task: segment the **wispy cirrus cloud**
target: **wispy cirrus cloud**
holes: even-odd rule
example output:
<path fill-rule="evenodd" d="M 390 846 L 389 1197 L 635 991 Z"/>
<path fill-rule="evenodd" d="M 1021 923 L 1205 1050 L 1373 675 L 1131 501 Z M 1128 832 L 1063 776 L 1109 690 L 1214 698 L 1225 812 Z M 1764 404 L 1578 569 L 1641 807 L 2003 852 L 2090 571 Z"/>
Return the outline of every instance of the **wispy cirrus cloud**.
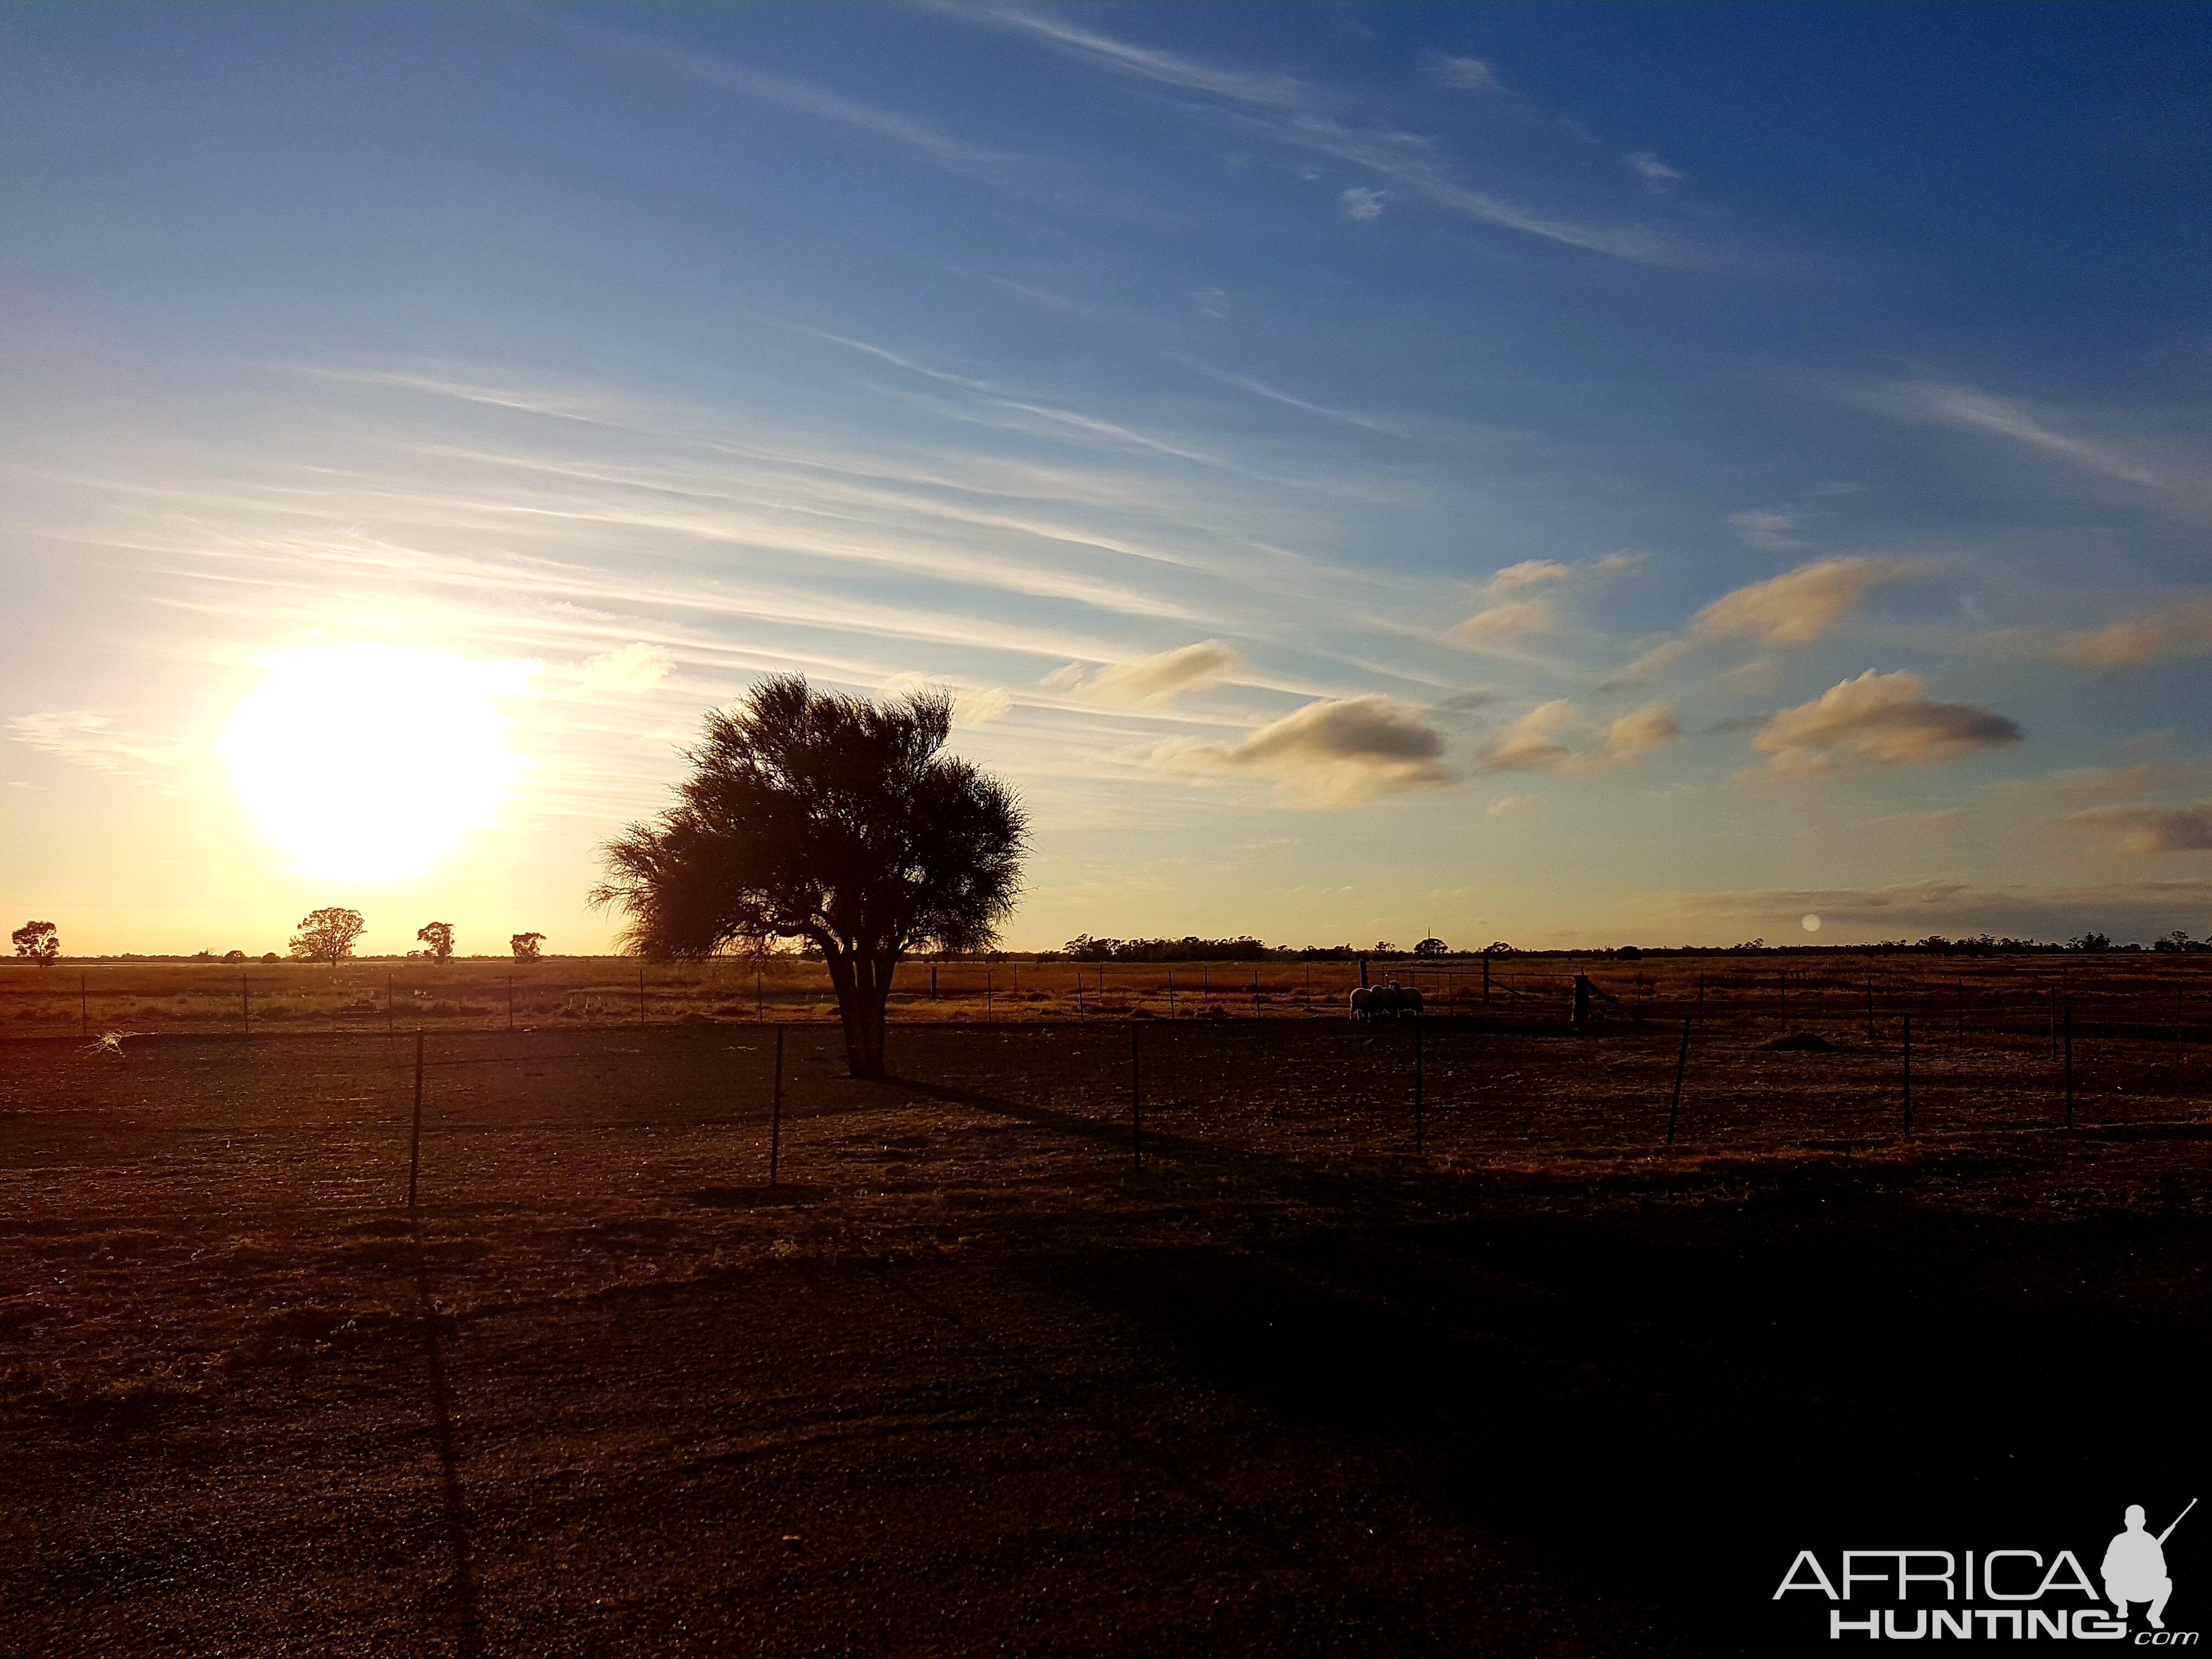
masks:
<path fill-rule="evenodd" d="M 2071 629 L 2011 629 L 1984 636 L 1984 642 L 2000 649 L 2019 652 L 2078 668 L 2104 670 L 2140 667 L 2169 659 L 2212 654 L 2212 594 L 2197 593 L 2174 596 L 2154 608 L 2146 608 L 2092 628 Z"/>
<path fill-rule="evenodd" d="M 7 724 L 13 738 L 33 749 L 96 771 L 121 775 L 141 775 L 148 767 L 168 767 L 184 759 L 191 751 L 189 746 L 172 739 L 140 738 L 120 729 L 111 717 L 83 710 L 37 712 L 11 718 Z"/>
<path fill-rule="evenodd" d="M 1748 509 L 1729 515 L 1728 522 L 1744 545 L 1760 550 L 1788 551 L 1802 549 L 1811 544 L 1801 535 L 1808 520 L 1807 515 L 1794 509 Z"/>
<path fill-rule="evenodd" d="M 2094 475 L 2143 486 L 2159 484 L 2160 477 L 2142 460 L 2123 450 L 2057 430 L 2021 402 L 1960 386 L 1920 380 L 1888 382 L 1856 391 L 1852 400 L 1893 417 L 1989 434 L 2018 444 Z"/>
<path fill-rule="evenodd" d="M 1428 69 L 1431 78 L 1443 86 L 1459 90 L 1480 92 L 1502 91 L 1501 82 L 1489 63 L 1482 58 L 1463 55 L 1445 55 L 1434 59 Z"/>
<path fill-rule="evenodd" d="M 1467 218 L 1625 261 L 1661 266 L 1711 269 L 1729 262 L 1717 252 L 1655 226 L 1579 218 L 1533 208 L 1467 182 L 1436 141 L 1390 127 L 1361 125 L 1340 118 L 1340 100 L 1296 76 L 1228 67 L 1120 40 L 1068 21 L 1062 16 L 1028 8 L 939 8 L 939 15 L 1021 33 L 1060 52 L 1124 76 L 1206 97 L 1246 131 L 1284 146 L 1366 169 L 1433 206 Z M 1470 90 L 1495 88 L 1496 77 L 1479 58 L 1446 58 L 1445 82 Z"/>

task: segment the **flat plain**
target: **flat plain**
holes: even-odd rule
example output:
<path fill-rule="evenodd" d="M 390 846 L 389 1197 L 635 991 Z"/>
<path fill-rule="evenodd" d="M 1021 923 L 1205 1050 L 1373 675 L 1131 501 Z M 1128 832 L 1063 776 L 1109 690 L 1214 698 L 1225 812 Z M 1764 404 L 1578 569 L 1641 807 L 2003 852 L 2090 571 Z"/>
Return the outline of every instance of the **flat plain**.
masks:
<path fill-rule="evenodd" d="M 1053 1018 L 1067 984 L 988 1023 L 927 1007 L 894 1030 L 891 1080 L 856 1084 L 795 984 L 779 1102 L 775 1024 L 697 995 L 639 1024 L 519 1019 L 503 1009 L 0 1044 L 0 1607 L 22 1653 L 1776 1653 L 1813 1628 L 1771 1596 L 1799 1540 L 1821 1548 L 2051 1525 L 2111 1531 L 2106 1513 L 2202 1468 L 2207 1060 L 2186 1018 L 2199 960 L 1913 966 L 1845 962 L 1786 988 L 1771 969 L 1678 961 L 1595 970 L 1624 1000 L 1597 1033 L 1571 1034 L 1543 1008 L 1448 997 L 1417 1034 L 1410 1021 L 1352 1026 L 1326 982 L 1296 1018 L 1240 1017 L 1209 976 L 1198 1018 Z M 405 1205 L 416 1024 L 425 1027 L 418 1206 Z M 1303 988 L 1296 968 L 1262 969 L 1261 1010 L 1288 1015 Z M 1912 1133 L 1903 1121 L 1902 1014 L 1914 1013 Z M 2074 1127 L 2054 978 L 2071 1012 Z"/>

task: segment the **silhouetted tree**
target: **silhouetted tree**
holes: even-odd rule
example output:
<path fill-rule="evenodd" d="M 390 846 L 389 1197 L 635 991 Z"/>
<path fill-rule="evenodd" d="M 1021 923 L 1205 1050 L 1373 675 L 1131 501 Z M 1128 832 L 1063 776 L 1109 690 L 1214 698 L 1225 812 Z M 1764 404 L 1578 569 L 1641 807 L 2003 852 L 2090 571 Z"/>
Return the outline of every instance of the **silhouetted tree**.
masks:
<path fill-rule="evenodd" d="M 519 962 L 537 961 L 540 957 L 544 934 L 532 932 L 514 934 L 511 938 L 510 943 L 514 958 Z"/>
<path fill-rule="evenodd" d="M 428 946 L 431 956 L 441 963 L 447 962 L 454 952 L 454 930 L 451 923 L 433 921 L 418 929 L 417 939 Z"/>
<path fill-rule="evenodd" d="M 762 680 L 738 706 L 710 713 L 677 805 L 652 823 L 634 825 L 604 848 L 608 879 L 590 895 L 594 904 L 619 906 L 629 914 L 628 943 L 648 956 L 700 957 L 734 945 L 757 951 L 775 939 L 796 938 L 820 949 L 837 996 L 851 1075 L 868 1079 L 883 1075 L 884 1006 L 898 957 L 924 945 L 969 952 L 988 945 L 1017 898 L 1027 820 L 1012 792 L 966 762 L 939 753 L 949 737 L 954 702 L 949 694 L 921 692 L 882 704 L 816 691 L 797 675 Z"/>
<path fill-rule="evenodd" d="M 366 927 L 361 914 L 348 908 L 332 907 L 313 910 L 299 923 L 300 931 L 289 942 L 291 955 L 295 958 L 326 962 L 332 965 L 352 954 L 355 944 Z"/>
<path fill-rule="evenodd" d="M 17 957 L 34 961 L 43 966 L 53 964 L 59 954 L 58 929 L 52 921 L 32 921 L 14 931 L 10 936 Z"/>
<path fill-rule="evenodd" d="M 1431 936 L 1419 940 L 1413 948 L 1413 955 L 1418 957 L 1442 957 L 1449 954 L 1449 947 L 1441 938 Z"/>

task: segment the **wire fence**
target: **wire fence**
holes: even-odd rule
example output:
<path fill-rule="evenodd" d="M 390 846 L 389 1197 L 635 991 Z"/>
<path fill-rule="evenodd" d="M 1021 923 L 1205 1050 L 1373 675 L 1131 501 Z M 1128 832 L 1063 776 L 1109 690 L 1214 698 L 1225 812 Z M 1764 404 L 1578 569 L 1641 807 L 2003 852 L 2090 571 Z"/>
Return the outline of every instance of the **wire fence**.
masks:
<path fill-rule="evenodd" d="M 1140 964 L 908 959 L 896 975 L 889 1012 L 894 1023 L 1341 1018 L 1356 986 L 1391 981 L 1420 991 L 1428 1011 L 1511 1023 L 1567 1021 L 1577 975 L 1589 978 L 1593 1006 L 1612 1022 L 1765 1022 L 1779 1029 L 1874 1028 L 1911 1013 L 1926 1037 L 1947 1022 L 1955 1036 L 2041 1024 L 2054 1037 L 2063 1008 L 2082 1026 L 2138 1034 L 2189 1032 L 2212 1018 L 2212 957 L 2139 952 L 1948 961 L 1876 954 L 1805 959 L 1536 957 Z M 618 958 L 559 958 L 536 962 L 161 963 L 0 964 L 0 1037 L 202 1032 L 342 1031 L 391 1035 L 416 1029 L 525 1031 L 555 1027 L 835 1021 L 835 993 L 820 963 L 784 957 L 657 964 Z"/>
<path fill-rule="evenodd" d="M 73 1148 L 165 1150 L 175 1176 L 206 1183 L 240 1159 L 345 1206 L 460 1202 L 492 1189 L 553 1194 L 651 1167 L 747 1201 L 860 1158 L 899 1180 L 927 1186 L 927 1145 L 873 1146 L 887 1108 L 927 1107 L 933 1122 L 1002 1136 L 1009 1181 L 1041 1155 L 1091 1170 L 1198 1165 L 1308 1172 L 1346 1158 L 1534 1159 L 1596 1153 L 1856 1145 L 1913 1135 L 1972 1136 L 2070 1126 L 2082 1133 L 2195 1135 L 2203 1115 L 2201 1033 L 2060 1015 L 2056 1040 L 2039 1015 L 1949 1024 L 1877 997 L 1875 1015 L 1808 1002 L 1784 1034 L 1711 995 L 1678 1018 L 1617 1018 L 1589 1029 L 1456 1014 L 1384 1022 L 1178 1019 L 905 1023 L 892 1029 L 887 1080 L 853 1083 L 834 1028 L 789 1022 L 265 1034 L 185 1033 L 17 1042 L 0 1058 L 0 1113 L 65 1168 Z"/>

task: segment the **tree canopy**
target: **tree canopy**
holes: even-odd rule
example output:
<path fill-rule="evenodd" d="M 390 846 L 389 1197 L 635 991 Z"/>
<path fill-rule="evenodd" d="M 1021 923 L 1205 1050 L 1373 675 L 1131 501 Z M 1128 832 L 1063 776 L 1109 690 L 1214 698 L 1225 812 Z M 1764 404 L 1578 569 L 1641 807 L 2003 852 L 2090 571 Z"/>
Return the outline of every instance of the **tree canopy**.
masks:
<path fill-rule="evenodd" d="M 59 956 L 58 930 L 52 921 L 29 921 L 9 935 L 16 955 L 44 965 L 51 965 Z"/>
<path fill-rule="evenodd" d="M 777 939 L 800 938 L 821 950 L 837 994 L 853 1074 L 882 1075 L 884 1006 L 898 957 L 919 947 L 972 951 L 990 942 L 1018 895 L 1027 820 L 1012 792 L 967 762 L 941 752 L 950 736 L 953 702 L 947 693 L 920 692 L 881 703 L 814 690 L 800 676 L 764 678 L 738 705 L 708 714 L 703 742 L 686 754 L 693 775 L 678 787 L 678 803 L 652 822 L 631 826 L 604 848 L 607 878 L 590 896 L 628 913 L 627 942 L 647 956 L 697 957 L 735 946 L 758 951 Z"/>
<path fill-rule="evenodd" d="M 359 912 L 338 907 L 328 907 L 313 911 L 299 923 L 300 931 L 288 942 L 291 955 L 296 958 L 328 962 L 332 965 L 352 954 L 355 945 L 366 926 Z"/>

